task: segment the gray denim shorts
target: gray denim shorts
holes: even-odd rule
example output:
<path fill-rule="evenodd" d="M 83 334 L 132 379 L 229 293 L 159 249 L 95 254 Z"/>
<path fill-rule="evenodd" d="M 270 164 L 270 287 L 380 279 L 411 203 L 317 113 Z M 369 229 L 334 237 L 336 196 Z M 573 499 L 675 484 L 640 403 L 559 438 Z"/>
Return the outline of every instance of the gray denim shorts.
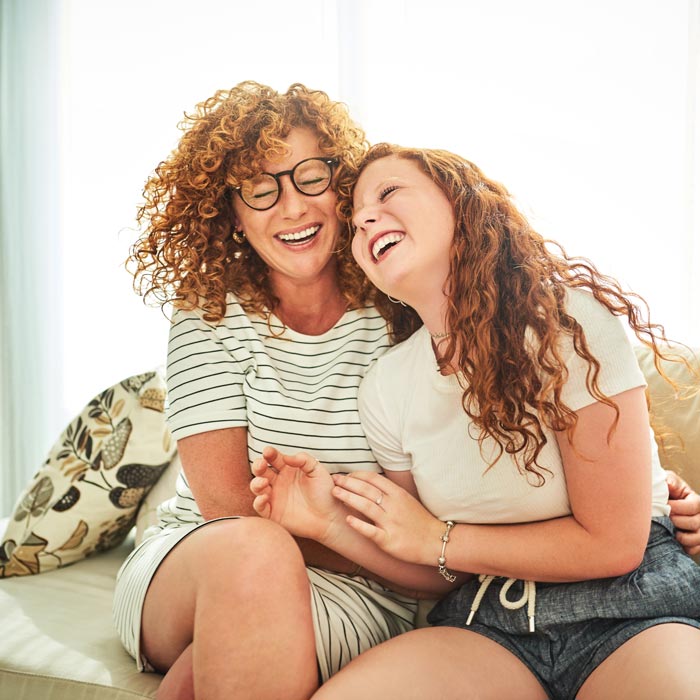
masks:
<path fill-rule="evenodd" d="M 684 551 L 674 537 L 675 529 L 668 517 L 654 517 L 648 543 L 641 566 L 625 576 L 572 583 L 536 583 L 535 631 L 530 633 L 526 607 L 510 611 L 499 603 L 500 590 L 506 579 L 498 578 L 489 586 L 469 627 L 465 623 L 480 585 L 478 580 L 470 581 L 437 603 L 428 616 L 428 622 L 435 626 L 452 626 L 471 630 L 496 641 L 523 661 L 537 678 L 552 700 L 572 700 L 590 673 L 621 645 L 643 630 L 663 623 L 684 623 L 700 629 L 700 568 Z M 517 600 L 523 593 L 523 581 L 517 581 L 508 594 L 509 600 Z"/>

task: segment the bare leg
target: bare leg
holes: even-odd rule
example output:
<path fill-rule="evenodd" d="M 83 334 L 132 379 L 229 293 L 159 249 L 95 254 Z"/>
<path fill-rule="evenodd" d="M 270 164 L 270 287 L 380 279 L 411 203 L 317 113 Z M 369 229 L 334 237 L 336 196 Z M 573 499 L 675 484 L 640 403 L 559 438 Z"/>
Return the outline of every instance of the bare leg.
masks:
<path fill-rule="evenodd" d="M 630 639 L 606 659 L 589 677 L 583 685 L 577 696 L 578 700 L 657 700 L 662 697 L 677 700 L 694 700 L 700 696 L 700 630 L 687 625 L 668 623 L 649 628 Z"/>
<path fill-rule="evenodd" d="M 163 679 L 158 689 L 156 700 L 193 700 L 195 696 L 194 693 L 194 683 L 192 661 L 192 644 L 190 644 L 175 661 L 169 669 Z"/>
<path fill-rule="evenodd" d="M 317 670 L 308 578 L 300 551 L 291 536 L 277 524 L 257 517 L 213 522 L 189 535 L 170 552 L 156 573 L 147 593 L 142 619 L 142 638 L 144 654 L 154 666 L 166 674 L 158 700 L 184 700 L 193 689 L 197 698 L 237 700 L 307 699 L 317 687 Z"/>
<path fill-rule="evenodd" d="M 351 662 L 320 688 L 314 696 L 314 700 L 422 700 L 429 698 L 440 698 L 446 700 L 467 700 L 471 698 L 482 700 L 544 700 L 548 697 L 535 677 L 519 659 L 494 641 L 470 631 L 448 627 L 434 627 L 407 632 L 365 652 Z"/>

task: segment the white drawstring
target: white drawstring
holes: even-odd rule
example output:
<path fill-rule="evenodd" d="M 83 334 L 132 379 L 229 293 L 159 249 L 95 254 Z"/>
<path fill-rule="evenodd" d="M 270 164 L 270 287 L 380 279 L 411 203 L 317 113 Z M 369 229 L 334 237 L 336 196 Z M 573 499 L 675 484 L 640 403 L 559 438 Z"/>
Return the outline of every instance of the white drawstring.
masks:
<path fill-rule="evenodd" d="M 535 581 L 523 580 L 524 587 L 522 597 L 516 601 L 511 601 L 507 599 L 507 594 L 511 587 L 518 579 L 510 578 L 504 582 L 501 588 L 499 596 L 499 601 L 504 608 L 511 610 L 516 610 L 522 608 L 527 602 L 527 614 L 529 622 L 529 632 L 535 632 L 535 618 L 536 588 Z M 489 586 L 496 577 L 492 575 L 482 575 L 479 576 L 480 586 L 472 604 L 469 615 L 466 622 L 466 626 L 470 625 L 474 617 Z"/>

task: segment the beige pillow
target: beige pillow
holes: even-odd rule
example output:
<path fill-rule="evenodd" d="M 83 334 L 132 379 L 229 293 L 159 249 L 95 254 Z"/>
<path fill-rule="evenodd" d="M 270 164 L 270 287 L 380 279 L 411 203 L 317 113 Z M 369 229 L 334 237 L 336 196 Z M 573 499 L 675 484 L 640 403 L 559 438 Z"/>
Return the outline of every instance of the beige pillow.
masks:
<path fill-rule="evenodd" d="M 130 377 L 105 390 L 91 400 L 61 434 L 52 448 L 45 463 L 19 497 L 6 529 L 0 540 L 0 578 L 40 573 L 58 568 L 118 545 L 133 526 L 139 504 L 168 466 L 175 451 L 175 444 L 166 426 L 163 412 L 166 390 L 163 377 L 155 371 Z"/>
<path fill-rule="evenodd" d="M 650 349 L 641 346 L 635 348 L 638 361 L 647 381 L 651 420 L 659 448 L 659 455 L 663 466 L 680 474 L 696 491 L 700 491 L 700 384 L 684 364 L 677 362 L 661 361 L 665 373 L 679 385 L 677 390 L 662 378 L 655 367 L 653 354 Z M 685 348 L 678 346 L 673 350 L 682 355 L 696 371 L 700 374 L 700 349 Z"/>

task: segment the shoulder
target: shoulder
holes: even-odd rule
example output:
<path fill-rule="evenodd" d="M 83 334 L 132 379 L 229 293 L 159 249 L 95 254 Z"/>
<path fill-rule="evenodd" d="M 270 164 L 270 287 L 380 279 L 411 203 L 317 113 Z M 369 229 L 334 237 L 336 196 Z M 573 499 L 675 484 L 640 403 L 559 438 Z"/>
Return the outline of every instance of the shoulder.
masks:
<path fill-rule="evenodd" d="M 605 355 L 610 354 L 613 349 L 622 347 L 631 348 L 631 332 L 623 317 L 613 313 L 602 303 L 595 298 L 589 290 L 569 289 L 566 295 L 566 310 L 582 327 L 586 340 L 589 344 L 594 355 L 601 352 Z"/>
<path fill-rule="evenodd" d="M 236 296 L 232 293 L 227 293 L 226 306 L 223 317 L 217 321 L 205 320 L 205 312 L 200 306 L 192 309 L 175 309 L 172 316 L 171 324 L 174 328 L 180 326 L 207 328 L 214 330 L 221 327 L 228 328 L 234 328 L 242 325 L 247 326 L 251 324 L 251 317 L 242 307 Z"/>
<path fill-rule="evenodd" d="M 572 316 L 583 326 L 601 323 L 619 322 L 619 317 L 616 317 L 605 305 L 598 301 L 590 291 L 582 289 L 572 288 L 568 288 L 566 292 L 565 306 L 568 313 Z"/>

